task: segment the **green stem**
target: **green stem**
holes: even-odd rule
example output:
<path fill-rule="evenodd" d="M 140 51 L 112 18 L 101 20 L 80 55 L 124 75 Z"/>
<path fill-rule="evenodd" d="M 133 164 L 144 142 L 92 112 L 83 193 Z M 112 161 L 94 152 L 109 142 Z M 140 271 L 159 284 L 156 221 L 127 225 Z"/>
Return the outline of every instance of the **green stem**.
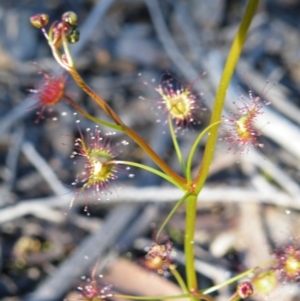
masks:
<path fill-rule="evenodd" d="M 157 175 L 166 180 L 175 186 L 176 186 L 181 189 L 184 188 L 180 185 L 170 177 L 164 173 L 156 169 L 146 165 L 134 162 L 128 161 L 118 160 L 114 160 L 114 163 L 119 164 L 132 166 L 140 168 Z"/>
<path fill-rule="evenodd" d="M 223 287 L 227 286 L 232 283 L 237 281 L 251 274 L 256 270 L 270 265 L 274 263 L 274 260 L 270 260 L 270 261 L 264 263 L 260 265 L 250 269 L 234 277 L 233 277 L 226 281 L 217 285 L 216 285 L 204 290 L 202 290 L 202 293 L 207 294 L 218 290 Z"/>
<path fill-rule="evenodd" d="M 169 115 L 168 119 L 169 127 L 171 136 L 176 153 L 180 164 L 184 175 L 186 175 L 186 169 L 185 165 L 180 148 L 178 142 L 174 129 L 172 119 Z"/>
<path fill-rule="evenodd" d="M 160 227 L 158 231 L 156 237 L 156 239 L 157 241 L 161 233 L 165 227 L 177 210 L 183 202 L 187 199 L 190 194 L 188 191 L 180 200 L 176 202 L 175 206 L 173 207 L 171 211 L 166 218 L 163 223 Z"/>
<path fill-rule="evenodd" d="M 186 180 L 178 174 L 163 160 L 158 155 L 149 145 L 148 143 L 133 130 L 125 125 L 119 117 L 109 105 L 98 95 L 94 91 L 91 87 L 88 86 L 77 71 L 73 63 L 70 51 L 64 32 L 62 35 L 64 50 L 68 60 L 72 62 L 70 66 L 63 66 L 69 73 L 73 78 L 79 87 L 89 95 L 104 111 L 117 125 L 121 127 L 124 133 L 126 134 L 138 144 L 158 166 L 180 186 L 186 186 Z"/>
<path fill-rule="evenodd" d="M 88 119 L 100 125 L 101 125 L 114 129 L 114 130 L 123 131 L 123 130 L 122 126 L 107 122 L 97 118 L 91 115 L 84 110 L 74 101 L 69 97 L 68 96 L 64 96 L 64 97 L 75 109 L 78 112 Z"/>
<path fill-rule="evenodd" d="M 172 274 L 176 280 L 180 287 L 184 293 L 188 294 L 188 289 L 185 283 L 180 274 L 175 267 L 176 266 L 171 266 L 169 269 Z"/>
<path fill-rule="evenodd" d="M 194 292 L 198 290 L 197 279 L 195 270 L 194 265 L 194 235 L 196 218 L 197 200 L 197 195 L 193 194 L 194 195 L 189 195 L 186 201 L 186 226 L 184 244 L 184 249 L 186 261 L 186 266 L 185 264 L 186 270 L 187 284 L 190 292 Z"/>
<path fill-rule="evenodd" d="M 232 45 L 227 59 L 217 92 L 212 113 L 210 124 L 218 122 L 221 118 L 222 111 L 227 90 L 233 73 L 242 50 L 246 37 L 248 29 L 253 18 L 257 7 L 260 0 L 249 0 L 239 28 Z M 214 126 L 216 127 L 212 128 L 206 144 L 204 155 L 194 182 L 196 186 L 195 189 L 196 192 L 200 192 L 206 180 L 213 157 L 214 152 L 217 140 L 218 130 L 218 126 Z"/>
<path fill-rule="evenodd" d="M 202 131 L 194 142 L 188 157 L 186 170 L 187 176 L 187 180 L 189 184 L 192 181 L 191 168 L 193 160 L 193 159 L 196 149 L 204 135 L 213 127 L 223 122 L 222 120 L 216 122 L 211 124 Z"/>
<path fill-rule="evenodd" d="M 189 197 L 186 203 L 187 207 L 186 212 L 186 224 L 185 245 L 186 267 L 186 271 L 188 287 L 191 292 L 197 291 L 197 282 L 196 273 L 194 267 L 194 252 L 193 243 L 195 227 L 196 206 L 197 196 L 200 192 L 207 178 L 209 170 L 212 160 L 217 140 L 218 130 L 218 125 L 211 128 L 210 134 L 207 141 L 203 158 L 196 177 L 193 182 L 193 186 L 195 194 Z M 247 32 L 256 10 L 259 0 L 249 0 L 238 31 L 236 35 L 227 59 L 216 96 L 212 113 L 210 124 L 214 124 L 220 121 L 226 93 L 234 70 L 243 47 Z"/>

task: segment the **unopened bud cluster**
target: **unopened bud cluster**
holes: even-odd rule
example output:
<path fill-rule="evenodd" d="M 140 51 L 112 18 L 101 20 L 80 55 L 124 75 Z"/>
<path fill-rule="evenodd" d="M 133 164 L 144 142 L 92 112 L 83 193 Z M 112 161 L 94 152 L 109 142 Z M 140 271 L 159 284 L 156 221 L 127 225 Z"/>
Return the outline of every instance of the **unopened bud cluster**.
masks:
<path fill-rule="evenodd" d="M 65 12 L 62 16 L 60 21 L 55 21 L 51 26 L 47 35 L 45 28 L 49 21 L 49 16 L 45 14 L 37 14 L 31 17 L 30 20 L 31 24 L 35 27 L 41 29 L 51 45 L 55 45 L 57 47 L 61 45 L 62 39 L 62 35 L 65 35 L 68 43 L 73 44 L 79 41 L 80 35 L 77 25 L 77 21 L 78 19 L 76 13 L 69 11 L 71 12 Z"/>

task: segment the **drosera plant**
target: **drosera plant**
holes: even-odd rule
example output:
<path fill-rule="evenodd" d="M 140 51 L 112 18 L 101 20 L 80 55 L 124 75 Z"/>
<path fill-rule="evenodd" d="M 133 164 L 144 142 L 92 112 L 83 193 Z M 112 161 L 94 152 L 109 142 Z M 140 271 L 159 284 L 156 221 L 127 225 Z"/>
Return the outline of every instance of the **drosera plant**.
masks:
<path fill-rule="evenodd" d="M 161 76 L 160 82 L 157 87 L 154 87 L 155 91 L 157 91 L 161 98 L 158 101 L 158 108 L 163 109 L 168 118 L 169 123 L 173 121 L 175 122 L 175 133 L 181 129 L 188 129 L 190 125 L 199 123 L 196 119 L 195 115 L 200 106 L 200 99 L 203 93 L 196 93 L 196 91 L 193 91 L 193 86 L 198 80 L 204 76 L 204 72 L 199 76 L 190 84 L 186 84 L 182 82 L 172 74 L 169 72 L 167 72 Z M 148 82 L 144 81 L 144 84 L 149 85 Z"/>
<path fill-rule="evenodd" d="M 86 202 L 84 210 L 89 215 L 88 204 L 89 194 L 92 194 L 92 198 L 101 201 L 103 194 L 108 200 L 108 197 L 111 193 L 110 183 L 117 179 L 119 174 L 125 174 L 130 178 L 134 178 L 134 174 L 129 172 L 131 163 L 135 166 L 134 162 L 123 161 L 119 159 L 120 152 L 119 147 L 120 145 L 125 146 L 129 144 L 125 139 L 119 144 L 112 144 L 111 139 L 115 134 L 115 132 L 102 133 L 97 124 L 94 129 L 88 128 L 85 129 L 85 135 L 82 131 L 79 125 L 81 120 L 77 118 L 76 123 L 78 126 L 79 137 L 76 138 L 74 142 L 74 150 L 70 157 L 75 160 L 73 162 L 77 165 L 78 173 L 72 185 L 76 190 L 75 194 L 70 203 L 70 209 L 79 195 L 84 195 Z"/>
<path fill-rule="evenodd" d="M 87 277 L 83 276 L 81 280 L 82 280 L 80 284 L 77 288 L 83 300 L 99 301 L 112 298 L 114 296 L 111 290 L 111 285 L 103 285 L 99 283 L 99 278 L 100 280 L 103 276 L 101 274 L 97 276 L 96 273 L 98 265 L 98 262 L 93 268 L 90 277 Z"/>
<path fill-rule="evenodd" d="M 31 99 L 36 101 L 34 105 L 30 108 L 38 108 L 37 114 L 38 116 L 35 121 L 35 123 L 39 123 L 44 117 L 45 110 L 48 109 L 52 111 L 54 106 L 58 103 L 63 99 L 69 99 L 65 91 L 66 84 L 67 78 L 66 74 L 57 74 L 51 75 L 47 72 L 39 67 L 40 71 L 38 72 L 43 75 L 42 80 L 37 83 L 34 88 L 28 91 L 32 93 Z"/>
<path fill-rule="evenodd" d="M 289 281 L 297 281 L 300 268 L 299 248 L 298 244 L 280 249 L 275 257 L 269 261 L 248 270 L 223 282 L 203 290 L 199 290 L 197 275 L 195 270 L 194 239 L 196 216 L 196 207 L 199 195 L 206 181 L 218 139 L 219 125 L 225 122 L 232 123 L 234 134 L 226 140 L 232 144 L 247 148 L 251 144 L 258 147 L 263 147 L 257 140 L 259 133 L 254 127 L 254 118 L 262 113 L 262 100 L 249 92 L 250 104 L 243 103 L 239 114 L 227 120 L 222 120 L 222 112 L 227 89 L 245 41 L 248 29 L 253 18 L 259 2 L 258 0 L 249 0 L 227 59 L 216 95 L 209 124 L 196 138 L 187 159 L 183 157 L 177 139 L 174 127 L 193 116 L 193 111 L 196 107 L 194 100 L 190 95 L 189 86 L 177 90 L 171 85 L 157 88 L 157 92 L 160 94 L 165 105 L 174 146 L 182 169 L 180 173 L 175 172 L 151 147 L 140 135 L 126 125 L 104 99 L 92 90 L 78 73 L 68 45 L 78 41 L 80 35 L 77 25 L 77 15 L 73 12 L 65 12 L 61 19 L 52 23 L 47 31 L 46 27 L 48 18 L 45 14 L 36 15 L 31 18 L 32 25 L 41 29 L 51 49 L 53 55 L 58 64 L 70 75 L 81 89 L 85 92 L 98 104 L 111 120 L 110 122 L 94 117 L 83 109 L 69 97 L 68 100 L 77 112 L 100 126 L 104 126 L 117 131 L 121 131 L 134 141 L 154 162 L 158 168 L 154 168 L 139 163 L 119 160 L 114 157 L 108 147 L 99 140 L 100 134 L 97 130 L 94 134 L 96 141 L 91 143 L 83 135 L 76 140 L 77 153 L 86 159 L 86 164 L 82 180 L 82 191 L 94 185 L 99 191 L 115 178 L 116 166 L 120 164 L 141 168 L 157 175 L 182 190 L 182 197 L 175 205 L 157 232 L 157 236 L 145 259 L 149 266 L 154 267 L 160 273 L 166 270 L 173 274 L 182 290 L 182 294 L 175 296 L 139 296 L 117 295 L 120 297 L 135 300 L 145 300 L 187 298 L 192 301 L 197 300 L 214 301 L 210 294 L 225 286 L 239 281 L 247 277 L 247 281 L 243 281 L 237 285 L 236 292 L 228 301 L 244 299 L 256 291 L 261 291 L 261 283 L 270 282 L 270 292 L 274 288 L 273 275 L 276 280 L 282 278 Z M 184 202 L 186 210 L 184 243 L 185 261 L 185 276 L 183 277 L 177 272 L 176 267 L 171 260 L 172 246 L 171 242 L 160 243 L 160 236 L 165 226 L 179 207 Z M 82 289 L 84 300 L 103 300 L 114 296 L 106 296 L 98 287 L 96 279 L 92 279 L 90 288 Z M 207 134 L 207 140 L 203 157 L 197 168 L 196 175 L 192 176 L 191 169 L 194 162 L 194 154 L 201 140 Z M 278 270 L 284 271 L 278 274 Z"/>
<path fill-rule="evenodd" d="M 76 187 L 81 184 L 81 186 L 75 194 L 75 196 L 72 200 L 70 206 L 71 207 L 78 194 L 82 194 L 90 190 L 99 201 L 100 199 L 100 193 L 108 193 L 108 186 L 109 182 L 117 179 L 118 165 L 116 158 L 117 154 L 113 147 L 110 144 L 110 140 L 108 135 L 103 135 L 97 125 L 94 130 L 94 131 L 89 128 L 86 129 L 86 137 L 84 137 L 82 132 L 79 127 L 80 137 L 76 138 L 74 145 L 75 149 L 71 156 L 76 164 L 80 165 L 80 171 L 72 185 Z M 86 204 L 85 211 L 88 212 L 88 204 Z M 79 123 L 80 119 L 76 121 Z"/>
<path fill-rule="evenodd" d="M 230 112 L 231 117 L 224 119 L 224 124 L 230 126 L 228 131 L 229 135 L 225 136 L 222 140 L 229 144 L 228 152 L 229 151 L 234 148 L 235 148 L 241 152 L 241 154 L 248 153 L 251 147 L 263 148 L 264 144 L 260 142 L 258 137 L 262 134 L 260 132 L 255 126 L 255 122 L 259 116 L 263 115 L 264 111 L 264 106 L 270 105 L 270 102 L 265 101 L 261 96 L 255 96 L 252 90 L 248 90 L 248 99 L 243 95 L 239 95 L 239 100 L 238 105 L 235 101 L 234 103 L 237 107 L 238 113 Z"/>

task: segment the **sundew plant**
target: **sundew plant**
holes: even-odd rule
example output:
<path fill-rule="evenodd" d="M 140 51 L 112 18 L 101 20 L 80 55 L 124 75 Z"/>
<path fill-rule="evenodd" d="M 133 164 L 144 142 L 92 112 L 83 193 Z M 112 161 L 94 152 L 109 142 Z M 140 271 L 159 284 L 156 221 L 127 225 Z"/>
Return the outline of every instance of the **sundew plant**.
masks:
<path fill-rule="evenodd" d="M 150 272 L 154 271 L 161 275 L 172 274 L 182 292 L 178 295 L 138 296 L 115 293 L 112 286 L 100 286 L 94 271 L 88 282 L 80 286 L 79 290 L 82 300 L 102 300 L 118 298 L 133 300 L 158 300 L 177 299 L 214 301 L 213 293 L 226 286 L 234 285 L 235 289 L 228 301 L 245 299 L 255 294 L 267 298 L 277 286 L 287 282 L 298 282 L 300 278 L 300 252 L 298 240 L 293 240 L 288 244 L 277 249 L 270 260 L 206 289 L 200 289 L 195 268 L 194 235 L 195 235 L 197 202 L 201 202 L 200 193 L 206 182 L 217 144 L 220 139 L 228 143 L 228 153 L 238 152 L 245 156 L 251 148 L 263 149 L 260 130 L 255 127 L 255 120 L 263 114 L 265 106 L 271 104 L 263 99 L 263 95 L 254 95 L 250 88 L 248 94 L 240 97 L 236 102 L 238 113 L 231 113 L 229 117 L 223 117 L 224 102 L 231 78 L 243 48 L 249 27 L 254 16 L 259 2 L 258 0 L 249 0 L 246 7 L 226 61 L 214 101 L 209 124 L 197 137 L 191 146 L 187 159 L 183 156 L 177 136 L 183 131 L 194 130 L 195 113 L 202 105 L 194 94 L 192 84 L 179 84 L 171 78 L 155 87 L 172 139 L 174 148 L 182 171 L 177 173 L 165 162 L 139 134 L 125 123 L 102 96 L 96 93 L 84 80 L 77 70 L 69 45 L 74 44 L 80 39 L 79 22 L 75 12 L 65 12 L 59 20 L 50 21 L 48 16 L 42 13 L 32 16 L 30 20 L 34 27 L 41 29 L 46 40 L 58 65 L 65 71 L 64 75 L 51 76 L 43 73 L 43 81 L 31 91 L 40 111 L 39 121 L 46 109 L 55 106 L 61 101 L 65 101 L 74 108 L 80 118 L 92 121 L 96 126 L 87 133 L 80 133 L 74 142 L 74 151 L 71 157 L 80 162 L 81 170 L 74 177 L 73 185 L 77 187 L 74 202 L 78 196 L 92 192 L 96 197 L 111 186 L 120 172 L 126 172 L 126 166 L 140 168 L 154 174 L 182 191 L 182 195 L 158 229 L 151 245 L 142 263 Z M 164 229 L 180 206 L 185 205 L 185 225 L 184 242 L 185 272 L 180 274 L 175 267 L 172 241 L 164 236 Z M 123 133 L 133 140 L 148 157 L 155 163 L 155 167 L 149 166 L 136 162 L 127 161 L 119 158 L 110 140 L 101 131 L 102 127 Z M 98 118 L 78 105 L 65 91 L 67 73 L 80 88 L 101 108 L 108 118 L 104 120 Z M 194 159 L 196 151 L 203 139 L 206 139 L 204 154 L 200 161 Z M 220 126 L 228 128 L 225 137 L 219 137 Z M 196 173 L 192 172 L 192 167 L 196 166 Z M 200 72 L 198 80 L 203 76 Z"/>

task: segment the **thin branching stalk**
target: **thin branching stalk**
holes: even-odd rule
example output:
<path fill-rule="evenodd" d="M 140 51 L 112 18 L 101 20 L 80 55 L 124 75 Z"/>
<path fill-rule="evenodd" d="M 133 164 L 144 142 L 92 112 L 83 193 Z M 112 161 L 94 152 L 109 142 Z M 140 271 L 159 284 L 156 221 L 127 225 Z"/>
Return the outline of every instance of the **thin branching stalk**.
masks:
<path fill-rule="evenodd" d="M 136 142 L 160 168 L 178 184 L 177 186 L 179 186 L 183 188 L 186 187 L 186 180 L 175 172 L 171 167 L 160 158 L 154 150 L 150 147 L 148 143 L 133 130 L 125 125 L 111 107 L 85 83 L 85 82 L 72 64 L 71 66 L 65 68 L 73 78 L 79 87 L 89 95 L 106 113 L 122 130 L 126 134 Z M 67 55 L 68 60 L 72 61 L 69 49 L 66 42 L 65 44 L 66 37 L 64 35 L 63 38 L 64 50 Z M 89 117 L 86 115 L 87 119 Z"/>

